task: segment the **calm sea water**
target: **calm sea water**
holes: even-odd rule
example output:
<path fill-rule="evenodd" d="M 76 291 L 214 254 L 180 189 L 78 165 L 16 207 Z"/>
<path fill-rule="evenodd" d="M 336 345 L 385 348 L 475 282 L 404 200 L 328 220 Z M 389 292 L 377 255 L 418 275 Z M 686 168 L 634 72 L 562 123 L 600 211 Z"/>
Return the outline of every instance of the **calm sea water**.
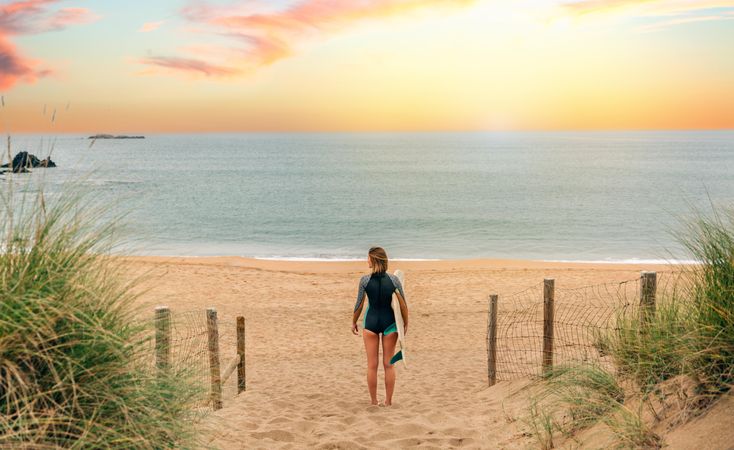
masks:
<path fill-rule="evenodd" d="M 144 140 L 97 140 L 91 148 L 83 136 L 14 136 L 13 151 L 27 150 L 44 158 L 51 145 L 58 169 L 36 170 L 32 177 L 44 177 L 48 190 L 58 193 L 64 180 L 86 176 L 85 184 L 103 201 L 127 212 L 137 253 L 169 255 L 237 255 L 269 258 L 361 259 L 371 245 L 384 245 L 392 258 L 514 258 L 556 260 L 623 261 L 684 258 L 672 234 L 695 207 L 708 210 L 711 203 L 734 206 L 734 131 L 711 132 L 415 133 L 381 134 L 342 133 L 151 135 Z"/>

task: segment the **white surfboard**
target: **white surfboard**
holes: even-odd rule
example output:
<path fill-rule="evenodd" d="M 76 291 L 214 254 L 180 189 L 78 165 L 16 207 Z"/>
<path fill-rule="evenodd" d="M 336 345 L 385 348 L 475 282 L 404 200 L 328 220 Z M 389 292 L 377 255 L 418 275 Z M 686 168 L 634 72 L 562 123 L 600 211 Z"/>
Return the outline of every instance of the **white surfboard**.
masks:
<path fill-rule="evenodd" d="M 398 351 L 391 359 L 391 364 L 395 364 L 397 361 L 402 360 L 404 366 L 407 367 L 405 355 L 406 346 L 405 341 L 405 335 L 404 322 L 401 311 L 399 299 L 395 293 L 393 293 L 391 304 L 394 314 L 397 332 L 398 334 Z M 395 270 L 394 275 L 399 279 L 404 291 L 404 273 L 400 270 Z"/>

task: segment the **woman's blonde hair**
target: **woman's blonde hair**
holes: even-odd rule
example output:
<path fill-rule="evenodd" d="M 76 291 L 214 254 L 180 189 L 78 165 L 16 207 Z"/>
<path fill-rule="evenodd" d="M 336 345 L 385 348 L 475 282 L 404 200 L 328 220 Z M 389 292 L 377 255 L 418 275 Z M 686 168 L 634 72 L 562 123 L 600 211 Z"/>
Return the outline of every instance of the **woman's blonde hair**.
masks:
<path fill-rule="evenodd" d="M 368 256 L 372 264 L 372 269 L 373 273 L 387 272 L 388 266 L 388 257 L 386 251 L 381 247 L 373 247 L 369 249 Z"/>

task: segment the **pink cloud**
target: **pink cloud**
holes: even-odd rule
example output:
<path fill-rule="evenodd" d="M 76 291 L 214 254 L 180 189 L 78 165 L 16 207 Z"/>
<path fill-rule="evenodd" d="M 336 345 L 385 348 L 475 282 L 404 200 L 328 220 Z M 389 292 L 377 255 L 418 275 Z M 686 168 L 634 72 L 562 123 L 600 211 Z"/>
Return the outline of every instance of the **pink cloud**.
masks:
<path fill-rule="evenodd" d="M 165 22 L 166 21 L 157 21 L 155 22 L 148 22 L 144 24 L 143 25 L 138 31 L 141 32 L 145 33 L 154 31 L 160 28 Z"/>
<path fill-rule="evenodd" d="M 0 90 L 6 90 L 13 86 L 17 81 L 21 80 L 31 83 L 37 79 L 37 75 L 32 62 L 20 55 L 18 53 L 14 45 L 5 39 L 0 37 Z"/>
<path fill-rule="evenodd" d="M 51 9 L 60 0 L 25 0 L 16 1 L 0 6 L 0 89 L 9 89 L 19 82 L 33 83 L 39 78 L 49 75 L 51 71 L 47 69 L 41 70 L 35 68 L 38 63 L 20 54 L 11 40 L 12 36 L 38 33 L 61 30 L 69 26 L 84 23 L 88 23 L 98 18 L 85 8 L 71 8 Z"/>
<path fill-rule="evenodd" d="M 161 67 L 182 72 L 197 73 L 207 76 L 222 76 L 233 75 L 237 73 L 237 69 L 214 65 L 200 60 L 195 59 L 172 57 L 154 57 L 143 58 L 142 63 Z"/>
<path fill-rule="evenodd" d="M 260 12 L 252 11 L 252 4 L 247 11 L 240 7 L 225 8 L 199 3 L 185 7 L 182 12 L 184 18 L 213 34 L 229 37 L 238 51 L 239 56 L 234 63 L 242 74 L 274 63 L 297 53 L 298 47 L 304 43 L 341 32 L 359 23 L 408 14 L 417 10 L 436 8 L 452 9 L 464 7 L 476 2 L 478 0 L 303 0 L 281 11 L 271 12 Z M 147 58 L 145 63 L 158 65 L 168 69 L 191 71 L 187 65 L 180 69 L 166 64 L 158 64 L 154 58 Z M 200 65 L 211 64 L 202 59 L 195 59 Z"/>
<path fill-rule="evenodd" d="M 599 13 L 618 10 L 623 10 L 627 8 L 644 8 L 641 15 L 653 15 L 657 16 L 668 15 L 673 15 L 693 11 L 698 11 L 715 8 L 726 8 L 734 6 L 734 0 L 577 0 L 563 3 L 562 7 L 568 12 L 579 15 Z"/>
<path fill-rule="evenodd" d="M 639 31 L 644 32 L 652 32 L 662 30 L 674 26 L 692 23 L 728 20 L 734 20 L 731 14 L 721 14 L 723 15 L 700 16 L 686 17 L 674 19 L 658 22 L 643 26 L 638 28 Z"/>

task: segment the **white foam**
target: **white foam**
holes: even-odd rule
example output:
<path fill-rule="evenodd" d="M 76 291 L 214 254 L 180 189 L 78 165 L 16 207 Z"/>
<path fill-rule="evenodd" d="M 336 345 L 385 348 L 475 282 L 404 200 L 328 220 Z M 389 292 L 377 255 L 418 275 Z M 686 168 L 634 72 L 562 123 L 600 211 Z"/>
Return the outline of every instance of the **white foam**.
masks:
<path fill-rule="evenodd" d="M 600 260 L 542 260 L 543 262 L 566 263 L 600 264 L 633 264 L 640 265 L 644 264 L 657 265 L 688 265 L 701 264 L 701 261 L 691 260 L 677 260 L 655 259 L 644 259 L 633 258 L 629 259 L 614 260 L 610 259 Z"/>
<path fill-rule="evenodd" d="M 330 257 L 297 257 L 275 256 L 269 257 L 254 257 L 254 259 L 259 260 L 284 261 L 313 262 L 343 262 L 366 261 L 366 258 L 352 258 Z M 410 258 L 391 258 L 391 261 L 442 261 L 439 259 Z"/>

